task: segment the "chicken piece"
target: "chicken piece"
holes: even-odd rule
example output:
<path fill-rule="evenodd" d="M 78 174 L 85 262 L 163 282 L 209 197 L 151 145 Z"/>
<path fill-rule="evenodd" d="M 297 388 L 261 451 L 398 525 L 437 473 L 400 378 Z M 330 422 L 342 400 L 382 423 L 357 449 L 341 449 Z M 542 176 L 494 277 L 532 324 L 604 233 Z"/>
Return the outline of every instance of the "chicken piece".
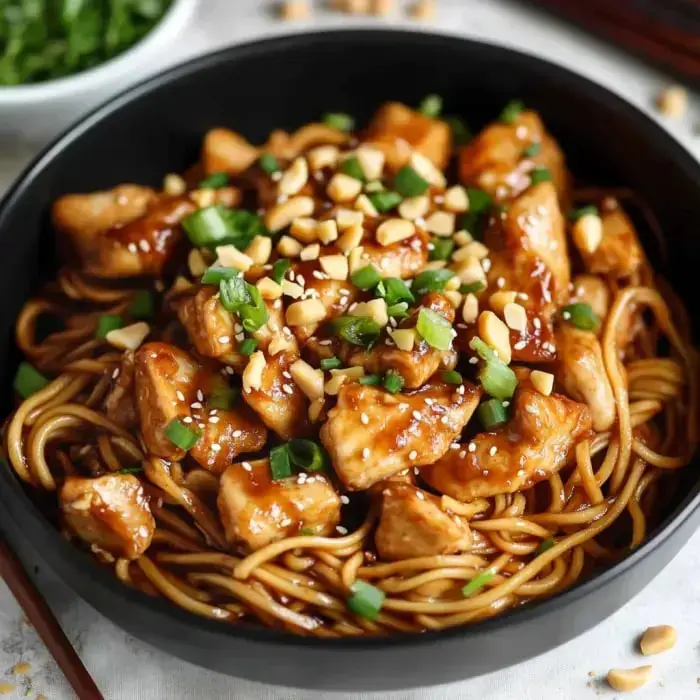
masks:
<path fill-rule="evenodd" d="M 563 154 L 555 140 L 549 135 L 536 111 L 527 110 L 518 115 L 511 125 L 497 120 L 490 124 L 462 149 L 459 158 L 459 179 L 465 184 L 483 189 L 499 201 L 507 200 L 520 194 L 530 186 L 530 172 L 535 167 L 545 167 L 549 169 L 559 199 L 564 201 L 568 198 L 569 180 Z M 540 145 L 538 153 L 532 156 L 524 156 L 525 149 L 536 143 Z"/>
<path fill-rule="evenodd" d="M 425 232 L 419 229 L 413 236 L 385 247 L 375 241 L 374 236 L 362 238 L 361 246 L 363 247 L 362 260 L 363 265 L 372 264 L 384 278 L 395 277 L 403 279 L 413 278 L 428 263 L 428 245 L 431 237 Z"/>
<path fill-rule="evenodd" d="M 579 248 L 586 270 L 593 274 L 609 275 L 615 278 L 629 277 L 636 272 L 645 260 L 644 252 L 633 224 L 627 216 L 621 206 L 617 205 L 613 208 L 601 208 L 601 215 L 603 230 L 602 240 L 595 250 L 591 253 Z"/>
<path fill-rule="evenodd" d="M 263 371 L 260 389 L 243 390 L 243 399 L 258 415 L 266 426 L 277 433 L 282 439 L 287 440 L 307 434 L 309 427 L 307 416 L 308 412 L 308 400 L 289 374 L 289 368 L 298 358 L 298 354 L 293 352 L 283 352 L 267 358 L 267 363 Z"/>
<path fill-rule="evenodd" d="M 216 128 L 207 132 L 203 141 L 201 157 L 204 173 L 208 175 L 219 172 L 223 172 L 234 175 L 243 172 L 257 160 L 259 155 L 259 149 L 253 146 L 244 138 L 235 132 L 224 128 Z"/>
<path fill-rule="evenodd" d="M 134 427 L 138 424 L 138 418 L 134 393 L 134 352 L 126 351 L 123 356 L 117 375 L 113 378 L 111 390 L 105 398 L 104 403 L 105 415 L 109 420 L 126 429 Z"/>
<path fill-rule="evenodd" d="M 556 329 L 558 356 L 556 371 L 556 379 L 571 397 L 588 405 L 591 414 L 594 429 L 599 432 L 607 431 L 616 419 L 616 407 L 612 388 L 605 369 L 600 343 L 594 333 L 576 328 L 565 322 Z"/>
<path fill-rule="evenodd" d="M 319 474 L 309 475 L 305 473 L 276 481 L 271 478 L 269 460 L 261 460 L 230 465 L 221 476 L 217 504 L 227 541 L 233 546 L 242 542 L 249 550 L 256 550 L 285 538 L 298 535 L 303 528 L 319 536 L 331 536 L 340 521 L 341 501 L 326 476 Z"/>
<path fill-rule="evenodd" d="M 388 167 L 393 170 L 397 170 L 408 162 L 412 151 L 418 152 L 428 158 L 441 170 L 445 169 L 449 161 L 451 149 L 451 132 L 448 123 L 424 115 L 398 102 L 390 102 L 383 105 L 374 116 L 364 135 L 364 140 L 381 149 L 385 154 Z"/>
<path fill-rule="evenodd" d="M 486 233 L 486 244 L 491 251 L 491 266 L 488 273 L 489 288 L 511 290 L 528 295 L 524 300 L 518 300 L 525 308 L 539 313 L 544 320 L 549 319 L 558 307 L 566 303 L 569 294 L 570 266 L 563 219 L 552 182 L 542 182 L 532 187 L 512 202 L 508 210 Z"/>
<path fill-rule="evenodd" d="M 166 434 L 166 428 L 173 420 L 178 419 L 200 432 L 200 437 L 189 453 L 203 467 L 215 472 L 222 471 L 234 458 L 243 453 L 258 451 L 264 446 L 267 434 L 261 423 L 244 408 L 229 410 L 207 408 L 208 398 L 227 389 L 227 385 L 219 373 L 198 363 L 185 351 L 166 343 L 152 342 L 142 346 L 135 354 L 135 377 L 141 432 L 149 453 L 169 460 L 181 460 L 186 452 L 173 444 Z"/>
<path fill-rule="evenodd" d="M 457 355 L 454 350 L 440 351 L 430 346 L 423 340 L 417 338 L 413 350 L 407 351 L 401 350 L 394 345 L 379 344 L 369 351 L 347 344 L 341 355 L 349 366 L 363 366 L 367 374 L 382 374 L 389 369 L 394 369 L 403 377 L 406 388 L 413 389 L 421 386 L 440 369 L 453 369 L 457 362 Z M 439 293 L 433 292 L 423 297 L 414 313 L 400 324 L 400 328 L 415 328 L 420 307 L 430 308 L 452 324 L 455 318 L 455 310 L 448 298 Z"/>
<path fill-rule="evenodd" d="M 155 529 L 155 523 L 142 484 L 135 476 L 127 474 L 110 474 L 99 478 L 67 477 L 59 492 L 60 507 L 64 522 L 70 531 L 84 541 L 109 552 L 117 558 L 136 559 L 148 549 Z"/>
<path fill-rule="evenodd" d="M 378 387 L 347 383 L 341 387 L 336 405 L 328 414 L 328 418 L 321 430 L 321 440 L 331 456 L 336 473 L 349 490 L 362 490 L 405 469 L 431 464 L 446 452 L 455 438 L 459 436 L 478 404 L 481 390 L 468 383 L 455 387 L 436 381 L 410 393 L 392 395 Z"/>
<path fill-rule="evenodd" d="M 439 492 L 464 502 L 505 493 L 513 493 L 527 488 L 559 471 L 572 457 L 576 443 L 591 434 L 591 416 L 587 407 L 560 394 L 541 395 L 522 374 L 512 406 L 512 416 L 507 424 L 494 430 L 477 434 L 468 445 L 464 444 L 457 449 L 450 449 L 443 457 L 421 471 L 421 478 Z"/>
<path fill-rule="evenodd" d="M 304 125 L 291 134 L 281 130 L 276 130 L 271 133 L 263 150 L 274 155 L 278 158 L 284 160 L 290 160 L 315 146 L 326 145 L 335 145 L 340 146 L 347 143 L 352 135 L 322 123 L 315 122 Z"/>
<path fill-rule="evenodd" d="M 380 558 L 384 560 L 400 560 L 418 557 L 461 553 L 469 550 L 472 542 L 472 536 L 466 520 L 456 515 L 447 513 L 441 508 L 440 499 L 427 492 L 408 484 L 388 483 L 382 491 L 382 502 L 380 518 L 375 537 L 376 548 Z"/>
<path fill-rule="evenodd" d="M 603 279 L 594 275 L 581 274 L 574 277 L 572 281 L 573 288 L 569 303 L 585 303 L 589 304 L 596 315 L 603 322 L 607 316 L 610 305 L 610 294 L 609 287 Z M 597 332 L 602 329 L 602 322 L 601 324 Z"/>

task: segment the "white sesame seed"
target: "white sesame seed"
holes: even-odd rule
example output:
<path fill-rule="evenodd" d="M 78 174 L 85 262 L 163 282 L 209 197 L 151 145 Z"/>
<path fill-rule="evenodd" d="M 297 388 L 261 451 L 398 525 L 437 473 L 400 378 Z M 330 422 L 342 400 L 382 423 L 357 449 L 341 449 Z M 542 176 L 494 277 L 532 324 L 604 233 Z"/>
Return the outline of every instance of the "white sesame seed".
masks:
<path fill-rule="evenodd" d="M 533 321 L 533 324 L 536 329 L 540 329 L 541 327 L 541 321 L 539 317 L 535 317 Z"/>
<path fill-rule="evenodd" d="M 188 424 L 193 422 L 193 421 L 192 417 L 188 416 L 186 416 L 182 418 L 183 423 L 184 423 Z"/>
<path fill-rule="evenodd" d="M 525 348 L 527 344 L 526 341 L 518 341 L 513 345 L 513 349 L 517 351 L 521 350 Z"/>
<path fill-rule="evenodd" d="M 500 277 L 496 280 L 496 284 L 499 289 L 504 287 L 506 283 L 505 279 L 504 277 Z"/>
<path fill-rule="evenodd" d="M 362 451 L 362 459 L 365 460 L 369 458 L 370 454 L 370 450 L 368 447 L 364 447 Z"/>
<path fill-rule="evenodd" d="M 568 320 L 571 318 L 571 314 L 569 311 L 565 311 L 562 313 L 562 317 L 566 320 Z"/>
<path fill-rule="evenodd" d="M 293 387 L 292 386 L 288 384 L 283 384 L 282 389 L 286 394 L 291 395 L 294 393 Z"/>
<path fill-rule="evenodd" d="M 149 252 L 151 248 L 149 242 L 143 239 L 139 241 L 139 247 L 144 253 L 148 253 Z"/>
<path fill-rule="evenodd" d="M 517 471 L 517 475 L 521 477 L 525 475 L 525 471 L 522 469 L 521 469 Z"/>
<path fill-rule="evenodd" d="M 456 390 L 457 393 L 461 395 L 464 395 L 465 391 L 465 387 L 464 385 L 460 385 Z"/>
<path fill-rule="evenodd" d="M 412 413 L 413 418 L 418 421 L 420 421 L 422 420 L 422 416 L 419 411 L 415 410 L 413 410 Z"/>
<path fill-rule="evenodd" d="M 120 371 L 120 368 L 116 367 L 112 373 L 111 377 L 112 379 L 116 379 L 119 375 Z"/>
<path fill-rule="evenodd" d="M 475 355 L 474 357 L 469 358 L 468 362 L 471 364 L 476 364 L 478 363 L 478 359 Z"/>
<path fill-rule="evenodd" d="M 196 393 L 197 398 L 200 402 L 204 401 L 204 394 L 201 389 L 198 389 Z"/>
<path fill-rule="evenodd" d="M 366 413 L 362 412 L 360 418 L 362 423 L 365 425 L 369 424 L 369 418 Z"/>
<path fill-rule="evenodd" d="M 218 340 L 220 343 L 225 344 L 230 342 L 230 336 L 225 335 L 219 337 Z"/>
<path fill-rule="evenodd" d="M 466 451 L 462 450 L 463 451 L 460 451 L 458 456 L 459 456 L 460 459 L 464 459 L 466 456 Z"/>
<path fill-rule="evenodd" d="M 241 437 L 243 433 L 242 430 L 238 429 L 232 433 L 232 437 L 237 438 Z"/>
<path fill-rule="evenodd" d="M 510 401 L 503 401 L 502 404 L 504 408 L 506 408 L 510 405 Z"/>
<path fill-rule="evenodd" d="M 402 402 L 398 404 L 398 408 L 400 411 L 404 411 L 408 409 L 410 405 L 404 402 Z"/>
<path fill-rule="evenodd" d="M 409 459 L 413 461 L 413 460 L 417 459 L 418 455 L 418 453 L 416 450 L 412 450 L 409 454 Z"/>
<path fill-rule="evenodd" d="M 218 452 L 221 450 L 221 446 L 217 443 L 212 443 L 211 447 L 212 451 L 217 452 Z"/>
<path fill-rule="evenodd" d="M 127 246 L 128 251 L 133 254 L 137 253 L 137 247 L 135 243 L 131 242 Z"/>
<path fill-rule="evenodd" d="M 249 472 L 253 471 L 252 470 L 252 465 L 248 462 L 242 462 L 242 464 L 241 465 L 243 469 Z"/>
<path fill-rule="evenodd" d="M 468 451 L 471 452 L 475 452 L 476 450 L 476 445 L 474 442 L 470 442 L 468 445 Z"/>
<path fill-rule="evenodd" d="M 225 371 L 228 375 L 232 375 L 234 374 L 234 370 L 232 367 L 228 366 L 224 367 Z"/>
<path fill-rule="evenodd" d="M 282 372 L 282 376 L 288 379 L 291 379 L 292 377 L 293 376 L 289 373 L 290 372 L 286 370 Z"/>
<path fill-rule="evenodd" d="M 489 454 L 490 456 L 494 456 L 497 452 L 497 446 L 493 445 L 489 450 Z"/>
<path fill-rule="evenodd" d="M 482 269 L 487 273 L 490 271 L 492 263 L 490 259 L 489 258 L 485 258 L 481 261 L 482 267 Z"/>
<path fill-rule="evenodd" d="M 279 522 L 282 527 L 287 527 L 292 524 L 292 520 L 288 517 Z"/>
<path fill-rule="evenodd" d="M 215 424 L 219 422 L 220 421 L 220 417 L 218 416 L 210 416 L 209 421 L 209 423 Z"/>
<path fill-rule="evenodd" d="M 204 423 L 201 422 L 197 424 L 200 429 L 205 429 L 206 427 L 206 425 Z"/>
<path fill-rule="evenodd" d="M 325 340 L 321 340 L 317 343 L 321 346 L 328 346 L 332 344 L 332 340 L 328 339 L 323 339 Z"/>
<path fill-rule="evenodd" d="M 179 399 L 177 400 L 184 401 L 185 399 L 184 394 L 179 390 L 176 391 L 176 397 Z"/>
<path fill-rule="evenodd" d="M 201 403 L 199 402 L 193 402 L 190 406 L 191 408 L 196 409 L 200 409 L 203 407 Z"/>
<path fill-rule="evenodd" d="M 346 505 L 350 503 L 349 497 L 345 495 L 341 495 L 340 498 L 341 503 Z"/>
<path fill-rule="evenodd" d="M 425 398 L 424 401 L 425 404 L 429 406 L 431 406 L 434 404 L 434 400 L 430 398 Z"/>
<path fill-rule="evenodd" d="M 339 525 L 335 528 L 338 533 L 342 535 L 347 535 L 348 531 L 345 527 Z"/>

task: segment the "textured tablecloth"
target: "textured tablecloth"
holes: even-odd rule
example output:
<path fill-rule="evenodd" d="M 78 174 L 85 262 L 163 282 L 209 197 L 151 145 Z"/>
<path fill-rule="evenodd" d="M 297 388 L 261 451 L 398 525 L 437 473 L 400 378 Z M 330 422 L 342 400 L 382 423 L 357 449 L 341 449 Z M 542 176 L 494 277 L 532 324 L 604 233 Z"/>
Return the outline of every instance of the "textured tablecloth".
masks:
<path fill-rule="evenodd" d="M 602 680 L 607 669 L 616 665 L 638 666 L 645 661 L 634 652 L 634 638 L 649 624 L 674 624 L 679 632 L 679 643 L 672 652 L 653 659 L 654 680 L 633 696 L 641 700 L 653 698 L 700 699 L 700 591 L 700 533 L 694 537 L 663 573 L 643 592 L 609 620 L 564 647 L 510 669 L 473 680 L 429 689 L 372 695 L 326 694 L 288 690 L 242 681 L 206 671 L 166 655 L 130 637 L 79 600 L 57 580 L 45 591 L 63 626 L 106 697 L 115 700 L 178 700 L 225 699 L 248 700 L 344 698 L 426 699 L 535 700 L 555 698 L 582 700 L 616 696 Z M 498 0 L 438 0 L 438 18 L 429 25 L 417 25 L 400 16 L 389 19 L 348 18 L 316 10 L 313 20 L 292 25 L 275 21 L 265 0 L 201 0 L 195 23 L 188 37 L 162 59 L 161 66 L 227 44 L 296 30 L 343 26 L 378 26 L 390 22 L 404 26 L 461 34 L 515 47 L 557 61 L 598 81 L 650 112 L 653 96 L 669 79 L 611 48 L 563 24 L 520 5 Z M 52 700 L 74 697 L 32 628 L 25 623 L 9 592 L 0 583 L 0 680 L 15 686 L 5 697 L 22 698 L 43 695 Z M 8 184 L 31 155 L 31 149 L 17 145 L 0 153 L 0 190 Z M 687 118 L 665 126 L 696 155 L 700 155 L 700 140 L 693 136 L 699 116 L 693 97 Z M 13 677 L 12 668 L 20 662 L 29 664 L 28 674 Z"/>

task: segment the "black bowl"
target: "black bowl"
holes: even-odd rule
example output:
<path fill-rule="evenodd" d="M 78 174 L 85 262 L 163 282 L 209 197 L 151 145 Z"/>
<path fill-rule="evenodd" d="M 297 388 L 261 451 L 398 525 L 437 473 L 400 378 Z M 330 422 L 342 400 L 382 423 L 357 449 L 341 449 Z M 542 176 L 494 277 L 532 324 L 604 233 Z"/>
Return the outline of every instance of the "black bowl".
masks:
<path fill-rule="evenodd" d="M 328 110 L 347 111 L 366 121 L 379 104 L 392 97 L 414 105 L 428 92 L 443 94 L 447 112 L 465 116 L 475 127 L 494 117 L 508 100 L 520 97 L 541 114 L 563 147 L 574 172 L 591 183 L 631 186 L 643 196 L 663 223 L 667 247 L 652 239 L 645 242 L 651 255 L 689 305 L 696 287 L 700 256 L 696 233 L 700 228 L 700 168 L 682 148 L 643 114 L 606 90 L 558 66 L 506 49 L 456 38 L 390 31 L 346 31 L 279 38 L 221 51 L 173 69 L 134 88 L 101 107 L 44 152 L 9 192 L 0 211 L 0 283 L 1 374 L 7 397 L 17 353 L 5 350 L 18 309 L 40 277 L 50 274 L 53 265 L 52 236 L 46 215 L 52 200 L 66 192 L 95 190 L 130 181 L 158 185 L 166 172 L 183 170 L 196 159 L 203 132 L 214 126 L 227 125 L 260 142 L 274 128 L 296 128 Z M 124 586 L 84 554 L 64 541 L 27 495 L 7 468 L 0 468 L 0 523 L 16 548 L 30 557 L 34 552 L 92 606 L 132 634 L 189 661 L 236 676 L 283 685 L 330 690 L 393 689 L 444 683 L 503 668 L 556 647 L 604 620 L 646 585 L 670 560 L 694 530 L 699 518 L 697 469 L 689 467 L 684 490 L 659 527 L 640 548 L 619 563 L 569 591 L 486 622 L 442 632 L 394 638 L 327 640 L 298 638 L 272 630 L 222 624 L 193 616 L 163 600 L 154 600 Z"/>

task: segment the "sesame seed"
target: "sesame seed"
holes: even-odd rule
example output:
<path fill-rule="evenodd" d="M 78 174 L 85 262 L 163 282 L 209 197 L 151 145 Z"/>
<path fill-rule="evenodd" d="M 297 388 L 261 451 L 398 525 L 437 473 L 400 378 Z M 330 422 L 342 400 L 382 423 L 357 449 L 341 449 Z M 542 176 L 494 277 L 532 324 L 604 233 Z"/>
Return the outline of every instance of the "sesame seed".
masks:
<path fill-rule="evenodd" d="M 504 287 L 506 283 L 505 278 L 501 277 L 500 277 L 496 280 L 496 284 L 498 288 L 502 288 Z"/>
<path fill-rule="evenodd" d="M 476 450 L 476 445 L 474 442 L 470 442 L 468 445 L 468 451 L 471 452 L 475 452 Z"/>
<path fill-rule="evenodd" d="M 335 528 L 338 533 L 342 535 L 347 535 L 348 531 L 347 528 L 344 527 L 340 525 L 339 525 Z"/>
<path fill-rule="evenodd" d="M 282 372 L 282 376 L 288 379 L 292 379 L 292 375 L 286 370 Z"/>
<path fill-rule="evenodd" d="M 253 471 L 252 470 L 252 465 L 248 462 L 242 462 L 242 464 L 241 465 L 243 469 L 249 472 Z"/>
<path fill-rule="evenodd" d="M 413 460 L 417 459 L 418 455 L 418 453 L 416 450 L 412 450 L 409 454 L 409 459 L 413 461 Z"/>
<path fill-rule="evenodd" d="M 238 429 L 232 433 L 232 437 L 237 438 L 241 437 L 243 433 L 242 430 Z"/>
<path fill-rule="evenodd" d="M 408 409 L 410 405 L 404 402 L 402 402 L 398 404 L 398 408 L 400 411 L 404 411 Z"/>
<path fill-rule="evenodd" d="M 540 318 L 536 317 L 535 317 L 533 321 L 533 324 L 536 329 L 540 329 L 541 327 L 541 322 Z"/>
<path fill-rule="evenodd" d="M 443 415 L 440 420 L 441 423 L 445 425 L 446 425 L 449 423 L 449 419 L 448 415 Z"/>
<path fill-rule="evenodd" d="M 434 399 L 429 398 L 425 398 L 424 401 L 425 404 L 429 406 L 432 406 L 434 403 Z"/>
<path fill-rule="evenodd" d="M 203 407 L 201 403 L 199 402 L 193 402 L 190 406 L 191 408 L 196 409 L 200 409 Z"/>
<path fill-rule="evenodd" d="M 112 379 L 116 379 L 119 376 L 120 372 L 120 368 L 117 367 L 112 373 L 111 377 Z"/>
<path fill-rule="evenodd" d="M 292 386 L 288 384 L 283 384 L 282 389 L 285 393 L 289 395 L 293 395 L 294 391 Z"/>
<path fill-rule="evenodd" d="M 234 374 L 234 370 L 232 367 L 228 366 L 227 365 L 224 369 L 225 371 L 228 375 L 232 375 Z"/>
<path fill-rule="evenodd" d="M 416 492 L 416 497 L 420 500 L 425 500 L 425 498 L 424 494 L 420 491 Z"/>
<path fill-rule="evenodd" d="M 510 405 L 510 401 L 503 401 L 502 404 L 504 408 L 506 408 Z"/>
<path fill-rule="evenodd" d="M 137 247 L 135 243 L 131 242 L 127 246 L 128 251 L 133 254 L 137 253 Z"/>
<path fill-rule="evenodd" d="M 489 448 L 489 455 L 492 456 L 494 456 L 497 452 L 498 450 L 496 446 L 495 445 Z"/>
<path fill-rule="evenodd" d="M 348 496 L 344 495 L 341 495 L 340 498 L 341 503 L 346 505 L 349 504 L 350 500 Z"/>
<path fill-rule="evenodd" d="M 185 399 L 184 394 L 179 390 L 176 391 L 176 397 L 179 399 L 177 400 L 184 401 Z"/>
<path fill-rule="evenodd" d="M 492 264 L 491 260 L 488 258 L 484 258 L 481 263 L 482 265 L 482 269 L 487 273 L 490 271 Z"/>
<path fill-rule="evenodd" d="M 513 349 L 517 351 L 521 350 L 525 348 L 527 344 L 526 341 L 518 341 L 513 345 Z"/>
<path fill-rule="evenodd" d="M 292 520 L 288 517 L 279 522 L 282 527 L 287 527 L 292 524 Z"/>
<path fill-rule="evenodd" d="M 209 421 L 209 423 L 215 424 L 219 422 L 220 421 L 220 417 L 218 416 L 210 416 Z"/>
<path fill-rule="evenodd" d="M 422 419 L 422 415 L 417 410 L 413 410 L 412 413 L 413 418 L 417 420 L 417 421 L 421 421 Z"/>
<path fill-rule="evenodd" d="M 466 451 L 462 450 L 463 451 L 460 451 L 458 456 L 459 456 L 460 459 L 464 459 L 466 456 Z"/>
<path fill-rule="evenodd" d="M 365 425 L 369 424 L 369 418 L 366 413 L 362 412 L 360 418 L 362 423 Z"/>
<path fill-rule="evenodd" d="M 198 427 L 201 429 L 205 429 L 206 425 L 204 423 L 200 422 L 199 424 L 198 422 Z"/>
<path fill-rule="evenodd" d="M 218 452 L 221 450 L 221 446 L 217 443 L 212 443 L 211 447 L 212 451 L 217 452 Z"/>
<path fill-rule="evenodd" d="M 364 447 L 362 451 L 362 459 L 365 460 L 369 458 L 370 454 L 370 450 L 368 447 Z"/>
<path fill-rule="evenodd" d="M 464 395 L 465 391 L 465 387 L 464 385 L 460 385 L 456 390 L 457 393 L 461 395 Z"/>
<path fill-rule="evenodd" d="M 525 475 L 525 471 L 522 469 L 521 469 L 517 471 L 517 475 L 521 477 Z"/>
<path fill-rule="evenodd" d="M 150 250 L 150 244 L 145 240 L 143 239 L 139 241 L 139 247 L 143 252 L 148 253 Z"/>
<path fill-rule="evenodd" d="M 321 346 L 328 346 L 332 344 L 332 340 L 328 339 L 323 339 L 325 340 L 321 340 L 317 343 Z"/>
<path fill-rule="evenodd" d="M 230 342 L 230 336 L 225 335 L 219 337 L 218 340 L 220 343 L 225 344 Z"/>
<path fill-rule="evenodd" d="M 478 363 L 478 359 L 475 355 L 474 357 L 469 358 L 468 362 L 471 364 L 476 364 Z"/>
<path fill-rule="evenodd" d="M 196 393 L 197 398 L 200 402 L 203 401 L 204 401 L 204 395 L 201 389 L 198 389 Z"/>
<path fill-rule="evenodd" d="M 188 424 L 193 422 L 193 421 L 192 417 L 188 416 L 186 416 L 182 418 L 183 423 L 184 423 Z"/>
<path fill-rule="evenodd" d="M 569 320 L 571 317 L 571 313 L 567 311 L 562 312 L 562 316 L 565 320 Z"/>

